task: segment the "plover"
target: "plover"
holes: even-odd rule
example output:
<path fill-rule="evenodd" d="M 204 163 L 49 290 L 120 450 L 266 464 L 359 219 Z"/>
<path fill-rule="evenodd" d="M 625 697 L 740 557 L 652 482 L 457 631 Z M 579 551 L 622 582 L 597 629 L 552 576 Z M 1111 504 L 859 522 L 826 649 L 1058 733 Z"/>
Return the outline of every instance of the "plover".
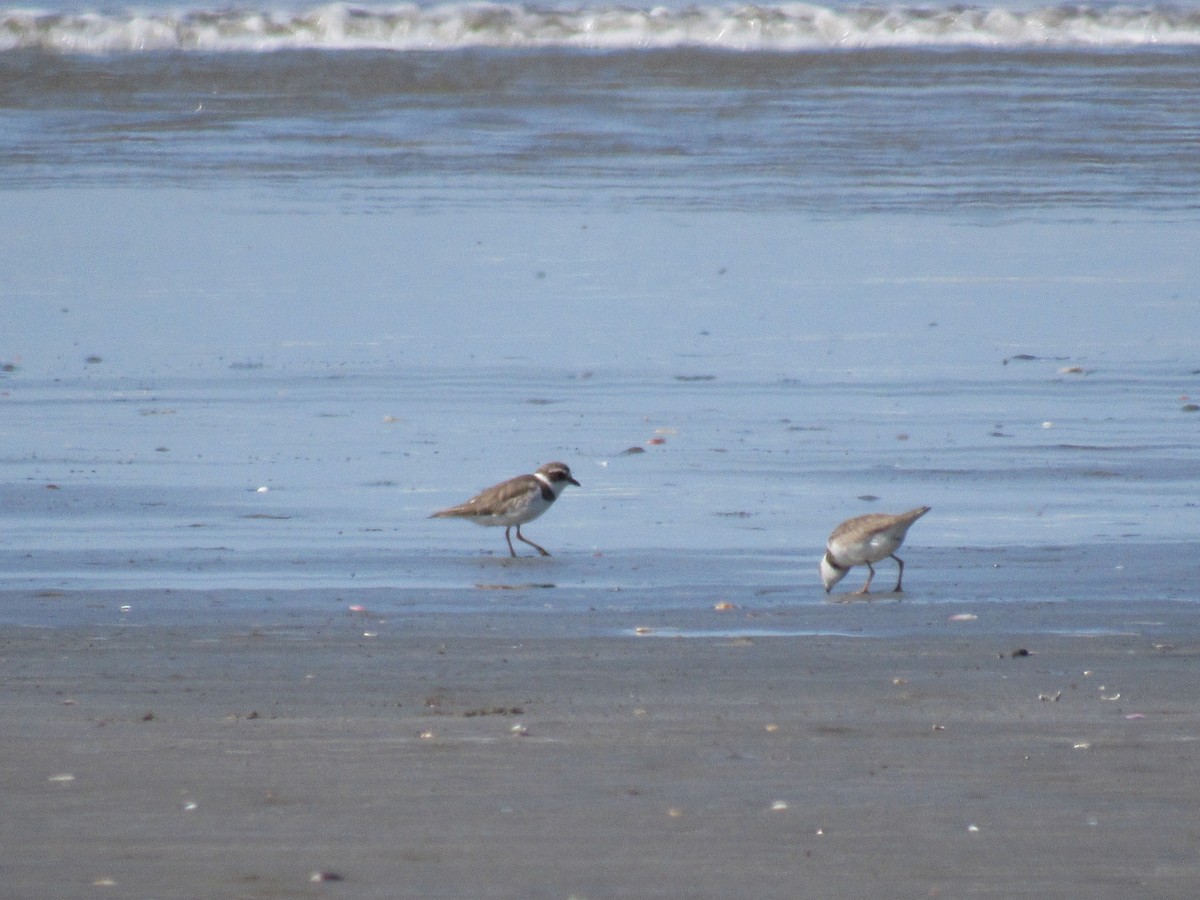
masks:
<path fill-rule="evenodd" d="M 551 462 L 539 467 L 535 473 L 520 475 L 490 487 L 463 503 L 434 513 L 431 518 L 448 517 L 463 518 L 484 526 L 504 526 L 506 539 L 512 556 L 517 557 L 510 535 L 511 528 L 515 527 L 517 539 L 535 548 L 543 556 L 551 555 L 545 549 L 522 535 L 520 526 L 537 518 L 549 508 L 568 484 L 579 486 L 579 482 L 572 476 L 568 466 L 560 462 Z"/>
<path fill-rule="evenodd" d="M 837 526 L 828 539 L 826 550 L 820 564 L 821 577 L 827 594 L 854 566 L 866 564 L 870 573 L 865 584 L 857 593 L 866 595 L 875 573 L 872 563 L 890 557 L 896 560 L 899 570 L 894 592 L 901 592 L 904 562 L 894 553 L 902 544 L 911 525 L 931 509 L 927 505 L 899 514 L 870 513 L 851 518 Z"/>

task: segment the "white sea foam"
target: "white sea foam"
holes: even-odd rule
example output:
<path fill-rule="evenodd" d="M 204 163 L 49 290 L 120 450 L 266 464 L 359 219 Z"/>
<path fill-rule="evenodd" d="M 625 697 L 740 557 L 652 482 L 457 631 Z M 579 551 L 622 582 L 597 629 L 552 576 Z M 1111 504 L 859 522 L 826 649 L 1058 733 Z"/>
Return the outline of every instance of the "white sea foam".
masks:
<path fill-rule="evenodd" d="M 567 48 L 613 50 L 697 47 L 741 51 L 789 51 L 846 48 L 963 47 L 1025 48 L 1030 47 L 1097 48 L 1153 45 L 1200 46 L 1200 12 L 1170 6 L 1101 8 L 1066 6 L 1025 10 L 986 6 L 898 7 L 866 6 L 842 9 L 803 4 L 764 6 L 696 6 L 674 9 L 617 6 L 556 9 L 515 4 L 464 3 L 425 7 L 410 4 L 388 7 L 361 7 L 335 3 L 303 10 L 185 8 L 170 12 L 65 13 L 18 10 L 0 11 L 0 50 L 33 49 L 56 53 L 97 54 L 154 51 L 252 52 L 293 49 L 414 51 L 474 48 Z"/>

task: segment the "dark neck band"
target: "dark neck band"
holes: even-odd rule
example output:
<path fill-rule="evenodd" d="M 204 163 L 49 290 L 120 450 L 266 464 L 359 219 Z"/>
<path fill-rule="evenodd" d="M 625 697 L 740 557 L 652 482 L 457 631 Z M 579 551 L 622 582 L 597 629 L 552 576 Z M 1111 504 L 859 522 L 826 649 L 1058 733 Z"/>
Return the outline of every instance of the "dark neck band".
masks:
<path fill-rule="evenodd" d="M 832 568 L 838 571 L 848 571 L 850 567 L 844 566 L 835 561 L 827 549 L 827 551 L 824 558 L 827 564 Z"/>

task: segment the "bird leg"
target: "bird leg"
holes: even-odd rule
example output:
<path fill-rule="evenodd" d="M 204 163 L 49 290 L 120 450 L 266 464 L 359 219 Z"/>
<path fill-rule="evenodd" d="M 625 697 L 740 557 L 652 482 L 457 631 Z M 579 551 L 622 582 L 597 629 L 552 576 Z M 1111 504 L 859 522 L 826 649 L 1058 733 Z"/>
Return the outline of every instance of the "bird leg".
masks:
<path fill-rule="evenodd" d="M 894 592 L 898 593 L 903 591 L 901 584 L 904 566 L 904 562 L 899 557 L 892 553 L 891 558 L 895 559 L 899 566 L 898 579 L 893 591 Z"/>
<path fill-rule="evenodd" d="M 856 593 L 860 594 L 865 594 L 869 593 L 869 586 L 871 583 L 875 574 L 873 567 L 869 561 L 867 564 L 869 571 L 869 575 L 867 580 L 863 587 Z"/>
<path fill-rule="evenodd" d="M 513 547 L 512 542 L 510 536 L 511 526 L 506 527 L 505 533 L 505 537 L 509 547 L 511 556 L 515 558 L 516 556 L 515 550 Z M 518 536 L 519 534 L 519 528 L 518 530 Z"/>
<path fill-rule="evenodd" d="M 519 523 L 516 527 L 517 538 L 523 542 L 535 548 L 543 556 L 550 556 L 551 554 L 542 547 L 532 541 L 525 538 L 521 533 Z"/>

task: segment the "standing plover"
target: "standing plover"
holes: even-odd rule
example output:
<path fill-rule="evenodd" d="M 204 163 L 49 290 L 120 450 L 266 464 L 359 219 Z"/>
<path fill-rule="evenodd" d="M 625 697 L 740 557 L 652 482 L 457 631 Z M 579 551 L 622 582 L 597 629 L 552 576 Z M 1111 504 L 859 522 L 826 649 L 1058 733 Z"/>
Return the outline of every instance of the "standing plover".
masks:
<path fill-rule="evenodd" d="M 904 562 L 894 554 L 904 541 L 908 530 L 914 522 L 930 510 L 927 505 L 899 514 L 870 513 L 851 518 L 837 526 L 828 539 L 826 550 L 820 564 L 821 577 L 827 594 L 854 566 L 866 564 L 870 573 L 865 584 L 857 593 L 866 595 L 875 573 L 872 563 L 891 556 L 898 564 L 899 570 L 894 592 L 901 592 Z"/>
<path fill-rule="evenodd" d="M 430 518 L 449 517 L 463 518 L 484 526 L 504 526 L 506 539 L 512 556 L 516 557 L 509 531 L 515 526 L 517 538 L 536 549 L 543 556 L 551 555 L 545 549 L 522 535 L 520 526 L 537 518 L 549 508 L 568 484 L 579 486 L 579 482 L 572 476 L 568 466 L 560 462 L 551 462 L 539 467 L 535 473 L 519 475 L 486 489 L 464 503 L 436 512 Z"/>

